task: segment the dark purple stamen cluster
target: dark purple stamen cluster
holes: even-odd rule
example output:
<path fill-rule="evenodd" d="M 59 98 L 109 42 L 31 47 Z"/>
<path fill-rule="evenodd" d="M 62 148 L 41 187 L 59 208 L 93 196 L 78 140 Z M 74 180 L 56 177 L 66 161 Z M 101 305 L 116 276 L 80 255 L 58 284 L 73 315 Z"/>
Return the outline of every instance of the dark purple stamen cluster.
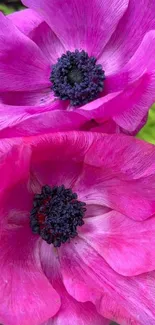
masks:
<path fill-rule="evenodd" d="M 71 189 L 67 189 L 63 186 L 56 186 L 52 188 L 46 185 L 42 187 L 41 194 L 36 194 L 34 198 L 33 204 L 33 208 L 30 215 L 30 225 L 33 233 L 38 234 L 49 244 L 53 243 L 54 247 L 60 247 L 62 243 L 69 242 L 70 238 L 74 238 L 77 234 L 77 227 L 84 224 L 83 218 L 86 210 L 86 204 L 77 200 L 77 194 L 73 193 Z"/>
<path fill-rule="evenodd" d="M 52 83 L 52 89 L 56 97 L 58 97 L 63 100 L 70 100 L 71 106 L 80 106 L 85 104 L 97 98 L 99 93 L 103 91 L 105 75 L 101 65 L 96 63 L 95 57 L 89 57 L 85 51 L 81 51 L 75 50 L 75 52 L 71 52 L 67 51 L 67 53 L 62 55 L 58 60 L 56 64 L 52 66 L 52 71 L 50 79 Z"/>

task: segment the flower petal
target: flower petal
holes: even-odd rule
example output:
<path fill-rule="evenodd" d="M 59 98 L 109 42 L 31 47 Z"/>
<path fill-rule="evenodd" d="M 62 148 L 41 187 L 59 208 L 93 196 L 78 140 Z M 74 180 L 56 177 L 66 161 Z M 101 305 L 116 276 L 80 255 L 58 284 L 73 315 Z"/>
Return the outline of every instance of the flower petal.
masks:
<path fill-rule="evenodd" d="M 84 294 L 86 299 L 95 303 L 99 312 L 105 317 L 115 321 L 121 324 L 148 325 L 154 325 L 155 321 L 155 311 L 154 307 L 155 301 L 155 273 L 151 272 L 134 277 L 125 277 L 118 274 L 110 268 L 103 258 L 84 241 L 79 239 L 74 239 L 71 244 L 66 244 L 60 249 L 61 253 L 60 259 L 64 283 L 67 290 L 73 297 L 79 301 L 84 301 Z M 98 297 L 94 294 L 98 289 Z"/>
<path fill-rule="evenodd" d="M 63 110 L 59 110 L 59 101 L 55 101 L 52 105 L 44 107 L 43 106 L 39 107 L 28 107 L 12 106 L 4 105 L 0 106 L 0 137 L 25 136 L 48 133 L 60 131 L 66 131 L 80 129 L 86 123 L 87 119 L 76 112 L 70 112 Z M 65 105 L 62 107 L 65 108 Z"/>
<path fill-rule="evenodd" d="M 19 91 L 43 89 L 50 86 L 49 78 L 50 74 L 50 65 L 49 63 L 34 42 L 33 42 L 21 32 L 19 30 L 10 20 L 1 13 L 0 14 L 0 50 L 1 48 L 0 57 L 0 81 L 1 79 L 0 88 L 0 92 L 9 91 Z"/>
<path fill-rule="evenodd" d="M 120 21 L 117 28 L 104 50 L 99 61 L 103 66 L 108 75 L 117 71 L 121 71 L 121 70 L 134 54 L 138 48 L 145 34 L 150 30 L 155 28 L 155 18 L 154 14 L 155 10 L 155 2 L 152 0 L 145 0 L 145 6 L 143 0 L 130 0 L 128 8 L 126 12 Z"/>
<path fill-rule="evenodd" d="M 64 298 L 62 302 L 62 306 L 60 310 L 57 314 L 57 315 L 52 318 L 47 322 L 41 325 L 74 325 L 109 325 L 112 323 L 107 319 L 103 318 L 96 310 L 92 303 L 80 303 L 67 294 L 65 288 L 64 290 L 64 294 L 62 291 Z"/>
<path fill-rule="evenodd" d="M 21 32 L 30 37 L 31 32 L 44 21 L 42 19 L 41 17 L 38 13 L 30 9 L 24 9 L 10 14 L 7 16 L 13 23 L 13 24 L 17 26 Z"/>
<path fill-rule="evenodd" d="M 1 197 L 13 186 L 18 182 L 23 180 L 27 178 L 29 174 L 29 170 L 30 154 L 31 152 L 29 147 L 25 148 L 25 146 L 23 143 L 22 139 L 19 139 L 15 138 L 13 139 L 1 139 L 0 144 L 0 176 L 1 182 L 0 195 Z M 20 169 L 19 166 L 23 166 Z"/>
<path fill-rule="evenodd" d="M 0 321 L 5 324 L 10 325 L 39 325 L 47 320 L 57 312 L 60 306 L 60 299 L 58 293 L 53 288 L 44 274 L 40 265 L 39 253 L 36 238 L 31 231 L 28 224 L 23 227 L 10 224 L 6 224 L 1 231 L 0 248 L 1 246 L 0 267 L 1 271 L 0 286 Z"/>
<path fill-rule="evenodd" d="M 1 180 L 0 203 L 0 245 L 1 249 L 0 260 L 0 268 L 1 272 L 0 283 L 0 322 L 9 325 L 27 325 L 31 324 L 38 325 L 42 322 L 48 319 L 58 311 L 60 304 L 58 295 L 49 282 L 41 270 L 39 257 L 36 239 L 39 239 L 32 234 L 29 225 L 29 219 L 28 214 L 31 201 L 31 194 L 29 195 L 26 185 L 30 170 L 29 171 L 30 156 L 31 152 L 30 147 L 26 147 L 22 139 L 5 139 L 1 140 L 0 145 L 1 156 L 0 163 L 0 176 Z M 53 305 L 51 308 L 51 300 Z"/>
<path fill-rule="evenodd" d="M 28 89 L 24 91 L 8 91 L 0 92 L 0 106 L 3 106 L 3 110 L 6 114 L 5 110 L 7 109 L 12 110 L 10 109 L 14 110 L 15 108 L 14 106 L 29 106 L 31 109 L 31 106 L 35 106 L 37 111 L 37 105 L 39 109 L 46 105 L 52 105 L 55 99 L 51 89 L 50 87 L 44 89 L 34 90 L 29 91 L 29 89 Z M 63 109 L 64 104 L 65 103 L 61 102 L 61 106 Z M 5 105 L 9 105 L 11 107 L 4 107 L 4 104 Z M 23 111 L 27 108 L 23 107 Z M 16 109 L 17 110 L 20 108 L 18 107 Z M 60 104 L 60 101 L 57 102 Z"/>
<path fill-rule="evenodd" d="M 134 221 L 119 213 L 113 210 L 111 212 L 100 215 L 96 217 L 90 218 L 85 219 L 85 223 L 79 230 L 79 236 L 87 241 L 88 244 L 100 254 L 113 269 L 118 273 L 127 276 L 132 276 L 140 274 L 151 271 L 155 270 L 155 253 L 154 249 L 155 243 L 155 216 L 145 221 L 139 222 Z"/>
<path fill-rule="evenodd" d="M 106 2 L 103 0 L 94 0 L 92 3 L 88 0 L 64 0 L 66 1 L 58 0 L 53 0 L 49 2 L 48 0 L 37 0 L 37 4 L 35 0 L 22 0 L 23 4 L 30 7 L 30 8 L 40 12 L 44 19 L 51 27 L 54 32 L 61 41 L 66 48 L 71 50 L 78 49 L 82 49 L 87 50 L 89 54 L 97 56 L 101 53 L 105 45 L 114 31 L 120 19 L 124 13 L 127 8 L 128 4 L 128 0 L 107 0 Z"/>
<path fill-rule="evenodd" d="M 43 22 L 37 28 L 33 30 L 30 36 L 31 36 L 31 38 L 38 46 L 42 51 L 49 61 L 53 64 L 54 64 L 57 62 L 58 58 L 62 56 L 66 51 L 66 50 L 63 46 L 58 38 L 51 29 L 47 23 Z"/>
<path fill-rule="evenodd" d="M 139 141 L 129 136 L 119 135 L 105 135 L 101 135 L 101 139 L 96 140 L 87 151 L 84 162 L 85 162 L 82 172 L 74 185 L 74 192 L 80 191 L 81 200 L 86 202 L 88 204 L 96 204 L 103 205 L 116 210 L 136 220 L 143 220 L 149 217 L 155 213 L 155 199 L 154 195 L 155 187 L 155 176 L 154 172 L 155 168 L 155 149 L 153 145 L 150 145 L 142 141 Z"/>
<path fill-rule="evenodd" d="M 66 52 L 66 50 L 63 46 L 60 41 L 55 34 L 51 29 L 47 23 L 41 18 L 37 12 L 30 9 L 25 9 L 20 11 L 19 11 L 12 14 L 8 15 L 9 19 L 26 35 L 34 41 L 42 51 L 47 58 L 47 60 L 51 62 L 52 63 L 56 63 L 57 59 L 64 53 Z"/>
<path fill-rule="evenodd" d="M 41 186 L 47 184 L 51 186 L 59 186 L 63 184 L 67 187 L 73 187 L 73 185 L 80 176 L 83 165 L 83 161 L 85 154 L 92 142 L 99 136 L 91 134 L 78 132 L 68 132 L 64 133 L 55 133 L 44 136 L 35 137 L 30 139 L 26 137 L 25 142 L 27 146 L 31 145 L 32 150 L 31 171 L 31 175 L 33 175 L 30 185 L 34 186 L 34 180 L 38 187 L 39 183 L 41 188 Z M 79 189 L 77 192 L 80 198 L 81 193 Z"/>
<path fill-rule="evenodd" d="M 41 247 L 40 254 L 42 265 L 43 270 L 51 283 L 58 293 L 61 298 L 61 306 L 59 312 L 52 318 L 47 322 L 42 325 L 77 325 L 81 324 L 88 325 L 109 325 L 110 322 L 99 315 L 96 310 L 92 303 L 89 302 L 85 303 L 80 303 L 73 298 L 73 297 L 69 295 L 64 286 L 62 280 L 60 265 L 56 250 L 55 250 L 45 242 L 42 242 Z"/>
<path fill-rule="evenodd" d="M 79 109 L 80 113 L 87 117 L 94 118 L 97 122 L 102 124 L 109 118 L 113 120 L 122 128 L 129 132 L 133 132 L 144 124 L 146 115 L 148 114 L 149 109 L 155 101 L 155 95 L 154 91 L 155 87 L 155 59 L 154 55 L 155 49 L 155 31 L 150 31 L 145 36 L 137 51 L 125 67 L 120 71 L 111 75 L 106 76 L 104 92 L 105 96 L 83 106 Z"/>
<path fill-rule="evenodd" d="M 85 213 L 85 217 L 88 218 L 97 217 L 95 216 L 100 216 L 112 210 L 107 207 L 102 205 L 92 204 L 88 205 L 90 204 L 87 204 L 87 208 Z"/>
<path fill-rule="evenodd" d="M 125 68 L 128 74 L 129 82 L 131 83 L 136 80 L 140 81 L 135 90 L 133 88 L 129 98 L 128 96 L 128 103 L 122 99 L 122 106 L 124 109 L 114 116 L 113 119 L 118 125 L 130 131 L 134 131 L 141 122 L 141 120 L 145 117 L 148 112 L 149 108 L 151 107 L 155 100 L 155 95 L 154 91 L 155 85 L 155 60 L 154 56 L 155 48 L 155 31 L 151 31 L 146 34 L 141 44 L 135 54 L 129 62 Z M 127 93 L 124 91 L 124 95 Z"/>

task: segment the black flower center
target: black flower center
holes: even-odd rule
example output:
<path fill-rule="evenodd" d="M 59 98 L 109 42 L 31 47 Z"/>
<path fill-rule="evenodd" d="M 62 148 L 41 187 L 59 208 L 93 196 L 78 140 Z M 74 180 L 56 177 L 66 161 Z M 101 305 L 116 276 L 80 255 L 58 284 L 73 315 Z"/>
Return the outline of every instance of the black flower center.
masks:
<path fill-rule="evenodd" d="M 99 93 L 103 91 L 104 85 L 105 75 L 101 65 L 96 63 L 96 57 L 89 57 L 85 51 L 81 51 L 76 50 L 75 52 L 68 52 L 60 57 L 55 65 L 53 65 L 50 79 L 52 83 L 52 89 L 56 97 L 57 97 L 63 100 L 70 100 L 71 106 L 78 106 L 83 105 L 97 98 Z"/>
<path fill-rule="evenodd" d="M 34 195 L 33 208 L 30 215 L 30 225 L 33 233 L 38 234 L 49 244 L 53 243 L 54 247 L 60 247 L 62 243 L 69 242 L 71 238 L 77 237 L 77 227 L 84 224 L 83 218 L 86 210 L 86 204 L 77 200 L 77 194 L 73 193 L 71 189 L 67 189 L 63 186 L 56 186 L 52 188 L 46 185 L 42 187 L 41 194 Z"/>

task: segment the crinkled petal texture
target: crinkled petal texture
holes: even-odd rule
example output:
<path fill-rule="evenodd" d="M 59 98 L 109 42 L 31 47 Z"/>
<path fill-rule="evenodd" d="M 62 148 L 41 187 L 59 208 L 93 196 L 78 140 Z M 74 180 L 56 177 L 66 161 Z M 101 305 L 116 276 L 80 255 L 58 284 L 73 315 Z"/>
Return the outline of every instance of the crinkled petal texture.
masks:
<path fill-rule="evenodd" d="M 144 273 L 138 276 L 126 277 L 120 275 L 111 268 L 97 251 L 84 241 L 79 239 L 78 241 L 73 240 L 72 245 L 65 244 L 62 248 L 60 254 L 61 267 L 63 276 L 63 280 L 68 291 L 73 297 L 79 301 L 93 301 L 96 305 L 99 312 L 106 317 L 115 321 L 120 324 L 131 325 L 144 325 L 149 324 L 154 325 L 155 321 L 155 272 Z M 128 262 L 128 258 L 126 255 L 126 263 Z"/>
<path fill-rule="evenodd" d="M 0 246 L 1 250 L 0 259 L 0 269 L 1 273 L 0 282 L 0 323 L 11 325 L 39 325 L 47 320 L 57 312 L 60 306 L 60 299 L 59 295 L 49 282 L 42 269 L 40 261 L 39 252 L 38 239 L 32 235 L 29 225 L 29 209 L 32 203 L 32 198 L 25 185 L 29 176 L 30 150 L 25 148 L 21 140 L 10 140 L 6 142 L 1 141 L 0 155 L 1 157 L 0 167 L 1 183 L 0 224 Z"/>
<path fill-rule="evenodd" d="M 86 303 L 79 302 L 70 295 L 69 295 L 64 286 L 62 278 L 60 264 L 58 256 L 56 252 L 49 245 L 44 242 L 42 242 L 40 249 L 40 254 L 42 267 L 46 275 L 53 286 L 59 294 L 61 298 L 61 307 L 58 313 L 52 318 L 42 325 L 45 325 L 86 325 L 110 325 L 110 321 L 102 317 L 96 310 L 93 304 L 89 302 L 84 302 Z"/>
<path fill-rule="evenodd" d="M 155 249 L 155 196 L 155 150 L 154 146 L 128 136 L 118 135 L 104 135 L 93 132 L 71 132 L 61 133 L 57 132 L 37 136 L 12 139 L 4 139 L 1 143 L 0 175 L 2 180 L 1 185 L 0 222 L 1 244 L 0 267 L 1 272 L 0 299 L 0 322 L 9 325 L 37 325 L 44 324 L 48 325 L 77 324 L 99 325 L 108 323 L 107 319 L 112 319 L 122 324 L 147 325 L 155 325 Z M 32 233 L 29 227 L 29 218 L 34 193 L 40 193 L 41 187 L 46 184 L 53 186 L 63 185 L 77 193 L 79 200 L 86 202 L 87 210 L 84 221 L 84 225 L 78 229 L 78 236 L 56 250 L 41 240 L 38 236 Z"/>
<path fill-rule="evenodd" d="M 60 130 L 60 124 L 62 131 L 66 131 L 84 129 L 87 124 L 88 120 L 85 116 L 81 115 L 76 111 L 69 112 L 64 110 L 59 110 L 59 105 L 60 105 L 59 101 L 54 102 L 52 107 L 49 105 L 45 107 L 35 107 L 35 108 L 27 106 L 20 106 L 22 107 L 4 105 L 0 105 L 0 138 L 7 137 L 11 138 L 15 136 L 30 136 L 38 134 L 42 134 L 50 132 L 56 132 Z M 113 130 L 115 130 L 113 124 L 112 127 L 107 128 L 112 133 Z"/>

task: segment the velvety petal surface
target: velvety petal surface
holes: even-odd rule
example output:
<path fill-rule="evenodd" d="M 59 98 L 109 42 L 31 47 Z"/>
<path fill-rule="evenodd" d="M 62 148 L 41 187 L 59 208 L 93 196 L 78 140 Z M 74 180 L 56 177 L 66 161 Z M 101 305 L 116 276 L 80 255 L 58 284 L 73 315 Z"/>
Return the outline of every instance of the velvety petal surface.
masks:
<path fill-rule="evenodd" d="M 48 0 L 40 0 L 36 2 L 35 0 L 22 0 L 23 4 L 37 11 L 41 14 L 43 18 L 51 27 L 53 31 L 61 41 L 66 48 L 72 50 L 77 49 L 83 49 L 87 50 L 89 54 L 93 54 L 97 57 L 102 51 L 105 45 L 114 31 L 120 19 L 124 13 L 127 8 L 128 4 L 128 0 L 107 0 L 106 2 L 102 0 L 95 0 L 91 2 L 87 0 L 86 1 L 80 0 L 64 0 L 66 1 L 58 0 L 53 0 L 49 2 Z"/>
<path fill-rule="evenodd" d="M 17 11 L 8 15 L 7 17 L 13 22 L 13 24 L 17 26 L 21 32 L 30 37 L 31 32 L 43 22 L 43 20 L 39 14 L 37 12 L 30 9 L 25 9 L 23 10 Z"/>
<path fill-rule="evenodd" d="M 118 125 L 129 132 L 134 132 L 144 124 L 145 118 L 148 113 L 149 108 L 151 107 L 155 100 L 154 87 L 155 89 L 155 60 L 154 56 L 155 46 L 155 31 L 151 31 L 146 34 L 137 50 L 129 62 L 125 65 L 123 69 L 111 75 L 106 74 L 104 96 L 96 100 L 81 107 L 79 110 L 83 115 L 94 119 L 101 124 L 110 118 Z"/>
<path fill-rule="evenodd" d="M 75 111 L 73 112 L 69 112 L 65 110 L 65 103 L 64 106 L 64 110 L 59 110 L 59 101 L 55 101 L 52 105 L 43 107 L 44 106 L 38 107 L 17 106 L 1 105 L 0 108 L 0 137 L 25 136 L 47 133 L 61 131 L 77 130 L 83 127 L 87 120 L 86 118 L 79 114 Z"/>
<path fill-rule="evenodd" d="M 111 212 L 99 215 L 95 217 L 89 217 L 85 219 L 85 223 L 79 230 L 79 236 L 83 238 L 86 242 L 102 256 L 115 271 L 123 275 L 127 276 L 131 276 L 140 274 L 151 271 L 155 270 L 155 254 L 154 250 L 155 242 L 155 216 L 145 221 L 139 222 L 134 221 L 123 215 L 113 210 Z"/>
<path fill-rule="evenodd" d="M 17 182 L 23 180 L 27 178 L 29 173 L 30 152 L 30 148 L 25 148 L 25 146 L 23 143 L 22 139 L 17 139 L 13 138 L 15 139 L 9 139 L 9 141 L 5 139 L 1 139 L 0 144 L 0 157 L 1 155 L 0 164 L 0 171 L 1 185 L 0 192 L 1 200 L 2 200 L 1 204 L 3 204 L 3 202 L 2 198 L 9 190 L 11 188 L 16 185 Z M 22 165 L 22 169 L 18 167 Z"/>
<path fill-rule="evenodd" d="M 58 58 L 62 56 L 66 51 L 66 50 L 56 35 L 49 26 L 46 22 L 42 22 L 39 26 L 32 31 L 30 35 L 31 39 L 35 42 L 42 51 L 47 58 L 51 63 L 51 64 L 55 64 L 57 62 Z"/>
<path fill-rule="evenodd" d="M 138 0 L 140 1 L 134 0 L 130 0 L 128 8 L 119 23 L 115 31 L 110 40 L 106 46 L 99 60 L 101 64 L 102 63 L 105 70 L 108 74 L 112 74 L 116 71 L 120 71 L 124 66 L 130 59 L 134 54 L 138 48 L 143 38 L 148 31 L 155 28 L 155 18 L 154 14 L 155 10 L 155 2 L 152 0 Z"/>
<path fill-rule="evenodd" d="M 59 294 L 61 298 L 61 306 L 59 312 L 52 318 L 47 322 L 42 325 L 46 325 L 86 325 L 109 325 L 110 321 L 106 320 L 100 315 L 98 313 L 92 303 L 88 302 L 84 303 L 77 302 L 73 297 L 69 295 L 64 286 L 62 280 L 61 272 L 58 254 L 58 251 L 54 249 L 50 246 L 44 242 L 42 242 L 40 250 L 40 255 L 43 269 L 46 275 Z"/>
<path fill-rule="evenodd" d="M 0 245 L 1 249 L 0 260 L 0 268 L 1 272 L 0 283 L 0 323 L 11 325 L 27 325 L 31 324 L 38 325 L 42 322 L 47 320 L 57 312 L 60 306 L 59 296 L 53 288 L 45 276 L 41 268 L 38 247 L 38 236 L 35 237 L 29 227 L 29 215 L 31 200 L 31 194 L 28 190 L 27 183 L 30 171 L 29 167 L 31 150 L 28 146 L 26 147 L 22 139 L 17 139 L 1 140 L 1 148 L 0 175 L 1 179 L 0 206 Z"/>
<path fill-rule="evenodd" d="M 120 275 L 114 271 L 108 265 L 101 256 L 84 241 L 79 239 L 74 239 L 71 244 L 67 244 L 60 248 L 60 259 L 64 283 L 67 290 L 74 298 L 82 302 L 87 300 L 92 301 L 96 304 L 98 310 L 103 316 L 122 324 L 129 325 L 145 325 L 147 324 L 154 325 L 155 319 L 155 311 L 154 307 L 155 295 L 155 276 L 154 272 L 144 274 L 134 277 L 125 277 Z"/>
<path fill-rule="evenodd" d="M 7 105 L 11 107 L 7 109 L 14 109 L 16 108 L 11 106 L 17 106 L 16 110 L 20 109 L 19 108 L 18 106 L 27 106 L 31 109 L 32 106 L 37 108 L 39 109 L 46 105 L 50 105 L 52 110 L 53 103 L 55 99 L 50 87 L 47 87 L 43 89 L 33 90 L 29 91 L 29 89 L 28 89 L 24 91 L 8 91 L 0 92 L 0 106 L 4 107 L 4 105 Z M 61 102 L 61 106 L 62 110 L 65 105 L 65 104 Z M 23 113 L 27 108 L 28 107 L 23 108 Z M 4 110 L 5 113 L 5 107 L 3 110 Z M 60 104 L 59 100 L 58 103 Z"/>
<path fill-rule="evenodd" d="M 0 265 L 1 272 L 0 285 L 0 322 L 9 325 L 20 325 L 18 324 L 27 325 L 39 325 L 54 315 L 58 310 L 60 306 L 60 299 L 58 293 L 53 288 L 41 269 L 40 261 L 36 238 L 32 233 L 29 226 L 27 217 L 27 224 L 24 224 L 24 227 L 12 223 L 8 223 L 1 225 L 1 235 L 0 244 L 1 248 Z M 3 219 L 5 215 L 5 211 L 1 212 L 1 216 Z"/>
<path fill-rule="evenodd" d="M 1 50 L 0 55 L 0 80 L 1 78 L 0 90 L 1 92 L 8 91 L 24 91 L 28 89 L 31 90 L 44 89 L 49 86 L 50 87 L 49 77 L 50 75 L 50 65 L 36 44 L 32 41 L 26 36 L 6 17 L 0 12 L 0 46 Z"/>
<path fill-rule="evenodd" d="M 135 139 L 128 136 L 118 135 L 101 135 L 101 138 L 94 142 L 86 153 L 84 162 L 85 162 L 82 172 L 74 185 L 74 191 L 80 191 L 80 193 L 82 200 L 90 204 L 98 204 L 107 206 L 120 212 L 136 220 L 142 220 L 149 217 L 155 213 L 155 202 L 154 193 L 155 189 L 154 184 L 155 179 L 154 168 L 155 151 L 154 146 L 148 144 L 142 141 L 138 141 Z"/>
<path fill-rule="evenodd" d="M 151 107 L 155 100 L 154 87 L 155 89 L 155 60 L 154 56 L 155 46 L 155 31 L 151 31 L 146 34 L 141 44 L 133 57 L 129 62 L 125 68 L 123 72 L 128 75 L 129 84 L 133 84 L 133 88 L 131 91 L 130 97 L 128 98 L 128 102 L 125 109 L 124 109 L 114 116 L 113 118 L 116 123 L 122 127 L 132 132 L 138 125 L 148 112 L 149 108 Z M 137 86 L 134 90 L 134 84 L 136 80 Z M 125 101 L 122 100 L 123 106 L 125 105 Z M 125 90 L 124 95 L 127 94 Z"/>
<path fill-rule="evenodd" d="M 65 187 L 69 187 L 73 188 L 74 184 L 80 176 L 82 171 L 83 165 L 83 160 L 86 152 L 93 142 L 97 139 L 99 135 L 91 133 L 71 132 L 67 132 L 65 133 L 55 133 L 44 136 L 36 137 L 29 139 L 30 138 L 25 139 L 26 145 L 31 146 L 33 152 L 31 160 L 31 175 L 32 177 L 31 182 L 36 191 L 40 191 L 41 186 L 47 184 L 51 186 L 59 186 L 63 184 Z M 80 200 L 81 195 L 80 187 L 77 192 Z"/>
<path fill-rule="evenodd" d="M 25 9 L 20 11 L 19 11 L 12 14 L 8 15 L 9 19 L 26 35 L 34 41 L 46 56 L 48 61 L 52 62 L 50 63 L 55 63 L 60 56 L 67 51 L 65 49 L 56 35 L 49 26 L 41 17 L 37 12 L 30 9 Z"/>

